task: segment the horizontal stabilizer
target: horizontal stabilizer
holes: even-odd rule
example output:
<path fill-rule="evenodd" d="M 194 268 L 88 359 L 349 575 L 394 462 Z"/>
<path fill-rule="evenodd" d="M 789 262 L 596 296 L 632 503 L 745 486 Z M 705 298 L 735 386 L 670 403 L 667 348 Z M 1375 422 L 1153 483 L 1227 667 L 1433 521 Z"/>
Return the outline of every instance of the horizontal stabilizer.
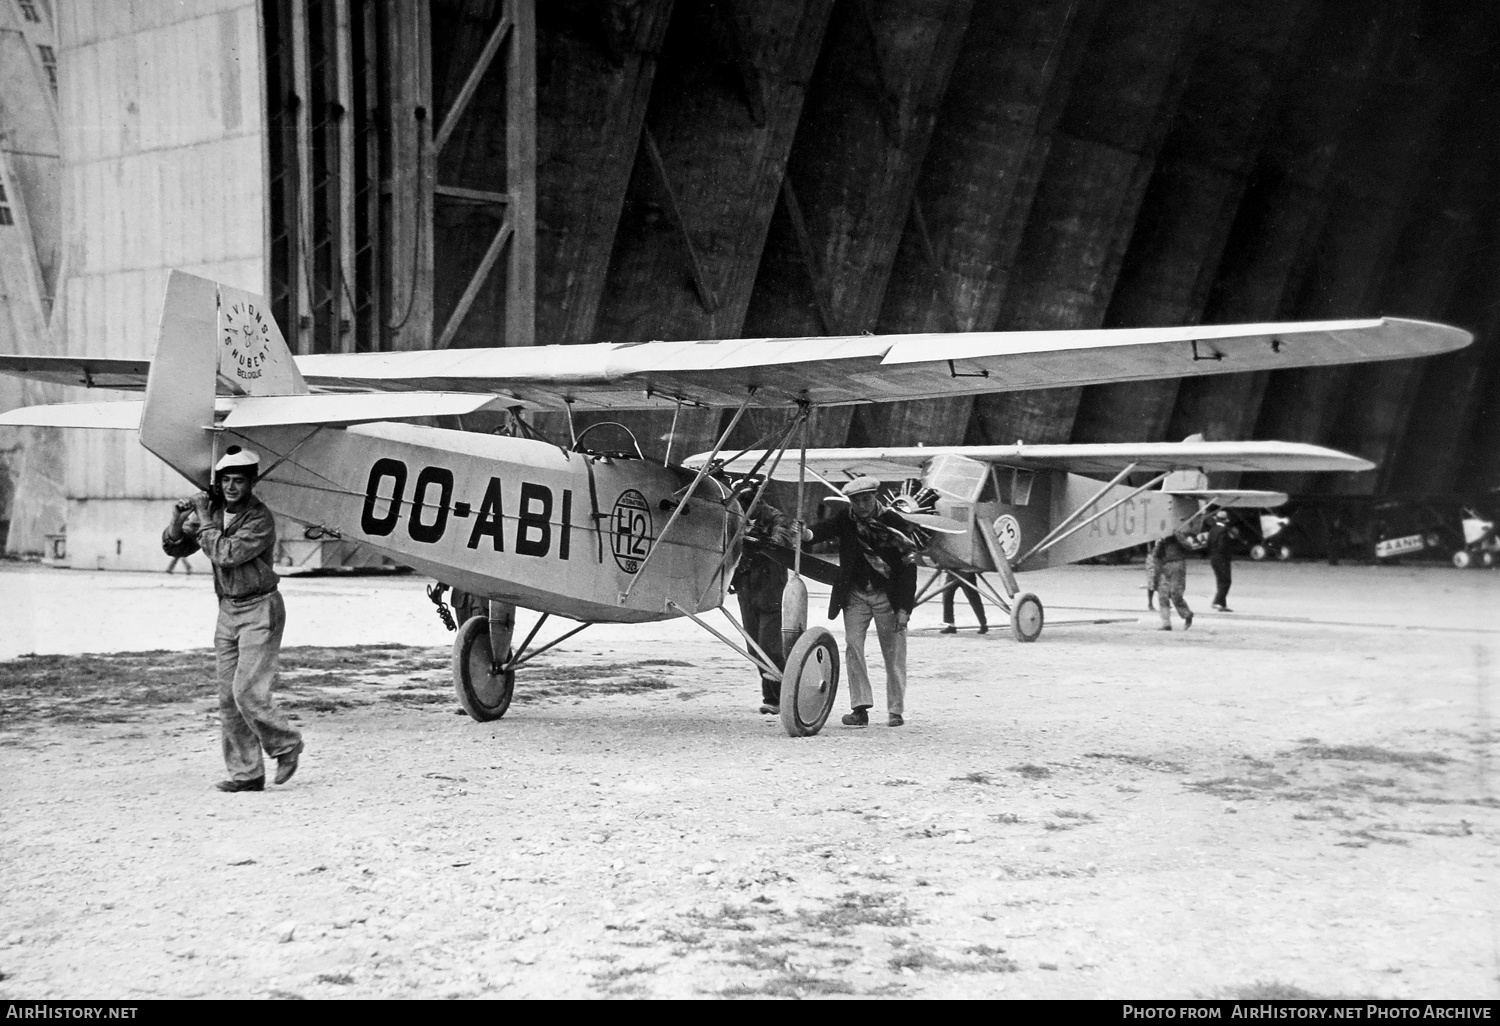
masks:
<path fill-rule="evenodd" d="M 341 424 L 384 421 L 467 414 L 491 405 L 508 406 L 516 403 L 482 394 L 443 392 L 312 394 L 238 397 L 230 401 L 230 410 L 222 426 L 232 429 L 304 424 Z"/>
<path fill-rule="evenodd" d="M 151 363 L 146 360 L 113 359 L 85 357 L 0 355 L 0 374 L 60 385 L 138 391 L 145 389 Z"/>
<path fill-rule="evenodd" d="M 1165 490 L 1171 495 L 1207 501 L 1216 507 L 1225 508 L 1235 507 L 1244 508 L 1274 508 L 1285 504 L 1289 498 L 1287 494 L 1273 491 L 1216 489 Z"/>
<path fill-rule="evenodd" d="M 1022 470 L 1056 470 L 1079 474 L 1112 476 L 1133 463 L 1138 471 L 1158 472 L 1190 469 L 1206 472 L 1358 472 L 1374 468 L 1368 460 L 1312 444 L 1272 441 L 1116 443 L 816 449 L 807 450 L 807 465 L 811 470 L 838 483 L 864 475 L 892 481 L 914 478 L 935 457 L 950 455 Z M 762 458 L 762 452 L 750 451 L 725 464 L 729 472 L 750 472 Z M 791 482 L 797 481 L 797 460 L 785 459 L 778 466 L 774 478 Z M 685 459 L 685 466 L 696 468 L 708 459 L 705 453 Z"/>
<path fill-rule="evenodd" d="M 515 401 L 465 393 L 414 392 L 373 394 L 315 394 L 276 396 L 218 397 L 215 404 L 221 425 L 232 430 L 305 424 L 348 424 L 468 414 L 489 406 L 513 406 Z M 19 408 L 0 415 L 0 426 L 17 425 L 104 429 L 137 429 L 141 424 L 142 400 L 68 403 Z"/>
<path fill-rule="evenodd" d="M 140 424 L 143 402 L 138 400 L 87 402 L 42 405 L 15 409 L 0 415 L 0 426 L 34 426 L 94 429 L 136 430 Z"/>

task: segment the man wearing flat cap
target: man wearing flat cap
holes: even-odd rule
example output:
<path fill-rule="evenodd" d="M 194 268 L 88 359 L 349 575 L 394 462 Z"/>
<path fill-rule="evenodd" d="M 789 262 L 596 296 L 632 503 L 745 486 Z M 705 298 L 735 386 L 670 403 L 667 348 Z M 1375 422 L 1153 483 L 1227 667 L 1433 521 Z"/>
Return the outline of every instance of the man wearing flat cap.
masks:
<path fill-rule="evenodd" d="M 274 567 L 276 540 L 274 520 L 270 510 L 252 494 L 260 465 L 257 453 L 232 445 L 214 467 L 217 497 L 204 492 L 178 503 L 172 522 L 163 533 L 163 550 L 174 559 L 202 551 L 212 565 L 219 608 L 215 639 L 222 747 L 229 778 L 214 785 L 223 792 L 262 791 L 266 780 L 261 750 L 278 761 L 275 784 L 286 783 L 296 770 L 303 747 L 302 736 L 271 697 L 286 617 Z"/>
<path fill-rule="evenodd" d="M 906 682 L 906 627 L 914 604 L 917 575 L 915 560 L 916 544 L 908 534 L 906 524 L 898 515 L 882 508 L 878 495 L 880 482 L 874 477 L 857 477 L 841 490 L 850 507 L 815 525 L 806 535 L 811 542 L 838 540 L 840 563 L 839 575 L 832 591 L 829 613 L 830 619 L 842 612 L 846 638 L 846 663 L 853 711 L 841 720 L 847 726 L 866 727 L 873 697 L 864 651 L 868 627 L 873 620 L 885 665 L 888 726 L 903 726 Z"/>

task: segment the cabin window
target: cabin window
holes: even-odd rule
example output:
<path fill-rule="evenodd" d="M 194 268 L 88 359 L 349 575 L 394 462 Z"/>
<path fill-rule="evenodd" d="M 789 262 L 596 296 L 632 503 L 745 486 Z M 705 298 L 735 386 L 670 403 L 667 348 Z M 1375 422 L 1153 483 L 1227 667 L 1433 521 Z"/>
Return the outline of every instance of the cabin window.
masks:
<path fill-rule="evenodd" d="M 967 457 L 955 455 L 943 455 L 934 458 L 925 477 L 925 483 L 952 498 L 965 502 L 976 502 L 989 477 L 987 465 Z"/>
<path fill-rule="evenodd" d="M 39 23 L 41 20 L 35 4 L 32 0 L 18 0 L 18 5 L 25 20 L 34 23 Z"/>
<path fill-rule="evenodd" d="M 3 184 L 0 184 L 0 226 L 14 225 L 12 213 L 8 205 L 8 198 Z"/>

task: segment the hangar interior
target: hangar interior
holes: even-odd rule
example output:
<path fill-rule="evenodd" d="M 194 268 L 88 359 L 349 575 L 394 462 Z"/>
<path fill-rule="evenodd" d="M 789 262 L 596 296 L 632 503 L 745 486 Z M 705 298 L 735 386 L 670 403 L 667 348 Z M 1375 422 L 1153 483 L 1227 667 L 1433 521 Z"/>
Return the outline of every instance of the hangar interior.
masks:
<path fill-rule="evenodd" d="M 30 242 L 37 267 L 33 323 L 10 316 L 10 351 L 149 356 L 166 269 L 179 267 L 266 292 L 289 340 L 306 352 L 903 332 L 1146 326 L 1397 315 L 1452 322 L 1476 333 L 1473 347 L 1427 361 L 1131 383 L 819 411 L 814 444 L 919 444 L 1273 438 L 1333 445 L 1377 462 L 1372 473 L 1243 482 L 1309 495 L 1481 495 L 1500 487 L 1500 11 L 1479 0 L 480 0 L 148 0 L 123 6 L 104 0 L 0 0 L 13 24 L 30 5 L 55 37 L 52 170 L 21 169 L 12 124 L 46 109 L 47 88 L 0 79 L 7 185 L 35 209 L 62 209 Z M 160 567 L 152 525 L 181 484 L 129 439 L 67 438 L 61 512 L 72 565 Z M 677 453 L 707 448 L 721 414 L 690 410 L 680 421 Z M 663 455 L 666 417 L 628 418 L 648 455 Z M 18 494 L 43 462 L 10 459 Z M 8 541 L 10 551 L 38 544 L 31 527 Z M 33 431 L 15 450 L 58 445 Z M 7 305 L 22 292 L 7 269 Z M 767 424 L 747 416 L 746 440 Z"/>

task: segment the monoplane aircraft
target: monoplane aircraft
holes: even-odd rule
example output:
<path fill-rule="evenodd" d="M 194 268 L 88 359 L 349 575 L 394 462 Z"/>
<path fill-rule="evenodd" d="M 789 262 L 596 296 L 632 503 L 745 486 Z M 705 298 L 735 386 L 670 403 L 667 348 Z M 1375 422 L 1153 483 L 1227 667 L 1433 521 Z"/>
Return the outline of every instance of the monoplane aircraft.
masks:
<path fill-rule="evenodd" d="M 836 483 L 862 476 L 906 483 L 887 503 L 911 524 L 922 562 L 936 569 L 917 594 L 919 604 L 959 573 L 973 573 L 976 587 L 1008 613 L 1015 638 L 1028 643 L 1040 636 L 1044 621 L 1043 604 L 1034 593 L 1022 590 L 1014 574 L 1070 563 L 1149 542 L 1200 523 L 1208 513 L 1225 507 L 1272 508 L 1287 502 L 1286 493 L 1209 487 L 1209 471 L 1362 471 L 1374 468 L 1370 461 L 1319 446 L 1273 441 L 1206 441 L 1195 435 L 1181 442 L 809 449 L 794 469 L 778 469 L 775 478 L 794 482 L 805 471 L 838 495 Z M 766 464 L 770 452 L 748 452 L 720 464 L 731 476 Z M 829 572 L 813 559 L 800 568 L 805 575 L 819 580 Z M 701 454 L 684 461 L 690 467 L 708 466 L 710 459 Z M 1004 596 L 984 576 L 990 572 L 998 576 Z M 1148 478 L 1142 483 L 1131 482 L 1132 474 Z"/>
<path fill-rule="evenodd" d="M 68 385 L 145 391 L 144 400 L 31 407 L 0 415 L 0 424 L 138 429 L 142 444 L 198 487 L 208 486 L 215 458 L 231 445 L 251 446 L 264 459 L 257 493 L 275 512 L 334 537 L 349 539 L 488 600 L 488 615 L 464 623 L 454 643 L 454 681 L 462 705 L 476 720 L 496 719 L 508 709 L 517 668 L 589 625 L 688 617 L 782 682 L 781 721 L 790 735 L 816 734 L 832 709 L 838 682 L 838 651 L 827 628 L 806 625 L 806 587 L 794 574 L 784 606 L 787 659 L 781 672 L 724 611 L 739 641 L 710 624 L 704 615 L 722 606 L 749 519 L 722 470 L 727 441 L 751 407 L 784 410 L 785 422 L 748 448 L 766 450 L 768 474 L 791 452 L 805 451 L 808 416 L 821 406 L 1415 357 L 1459 349 L 1472 339 L 1456 327 L 1397 319 L 1146 329 L 997 332 L 468 349 L 293 357 L 261 296 L 174 271 L 168 281 L 155 357 L 150 361 L 74 357 L 0 356 L 0 372 Z M 599 451 L 572 429 L 574 410 L 680 409 L 685 406 L 726 409 L 717 443 L 696 470 L 645 460 L 639 451 Z M 514 434 L 489 435 L 408 423 L 486 409 L 510 412 Z M 538 409 L 566 412 L 572 437 L 564 446 L 533 437 L 523 418 Z M 579 622 L 560 637 L 533 648 L 538 631 L 551 615 Z M 522 643 L 512 644 L 518 606 L 543 614 Z M 762 501 L 764 481 L 748 505 Z"/>

